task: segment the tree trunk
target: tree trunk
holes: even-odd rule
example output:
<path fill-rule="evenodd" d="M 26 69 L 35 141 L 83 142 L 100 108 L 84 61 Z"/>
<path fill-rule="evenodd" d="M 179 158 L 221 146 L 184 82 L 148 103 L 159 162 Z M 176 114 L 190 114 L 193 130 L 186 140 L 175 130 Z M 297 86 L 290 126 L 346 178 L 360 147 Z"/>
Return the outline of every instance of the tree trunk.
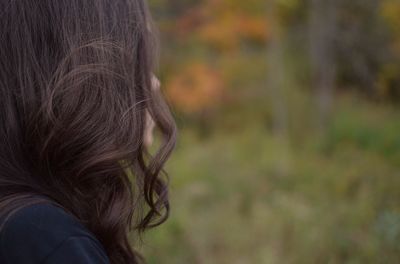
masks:
<path fill-rule="evenodd" d="M 272 109 L 272 129 L 274 134 L 283 137 L 285 137 L 287 133 L 287 109 L 285 101 L 284 82 L 285 74 L 283 62 L 283 43 L 279 28 L 279 24 L 276 17 L 275 2 L 274 0 L 269 0 L 267 8 L 267 14 L 269 19 L 272 36 L 268 44 L 267 49 L 268 71 L 267 86 L 269 93 L 269 98 Z"/>
<path fill-rule="evenodd" d="M 317 96 L 318 114 L 317 119 L 319 132 L 324 134 L 330 122 L 333 100 L 333 94 L 335 86 L 336 74 L 335 56 L 334 52 L 335 46 L 336 24 L 336 13 L 335 0 L 311 0 L 310 13 L 310 49 L 312 76 L 312 80 Z"/>

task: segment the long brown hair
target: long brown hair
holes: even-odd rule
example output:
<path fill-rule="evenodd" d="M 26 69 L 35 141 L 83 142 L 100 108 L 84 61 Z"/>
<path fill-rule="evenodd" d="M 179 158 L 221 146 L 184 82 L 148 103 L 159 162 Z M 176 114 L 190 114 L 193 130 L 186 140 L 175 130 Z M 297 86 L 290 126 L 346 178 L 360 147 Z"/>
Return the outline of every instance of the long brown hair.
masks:
<path fill-rule="evenodd" d="M 175 145 L 177 131 L 173 118 L 160 91 L 152 88 L 152 77 L 156 63 L 156 40 L 152 23 L 145 0 L 39 0 L 0 0 L 0 212 L 6 216 L 29 204 L 40 202 L 39 195 L 63 207 L 93 232 L 104 246 L 112 264 L 138 263 L 144 260 L 132 247 L 128 238 L 129 232 L 142 232 L 165 221 L 169 213 L 168 190 L 168 176 L 162 168 Z M 146 112 L 150 114 L 158 129 L 161 140 L 152 154 L 143 142 L 146 119 Z"/>

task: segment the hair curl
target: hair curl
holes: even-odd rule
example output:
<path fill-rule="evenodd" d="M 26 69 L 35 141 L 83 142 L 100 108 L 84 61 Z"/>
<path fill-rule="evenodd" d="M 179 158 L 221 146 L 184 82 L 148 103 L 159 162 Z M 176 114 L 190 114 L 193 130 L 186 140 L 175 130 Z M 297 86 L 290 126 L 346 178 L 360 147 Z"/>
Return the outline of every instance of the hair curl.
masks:
<path fill-rule="evenodd" d="M 39 196 L 60 205 L 82 222 L 103 244 L 112 263 L 139 263 L 145 260 L 131 247 L 128 237 L 129 232 L 141 233 L 147 229 L 159 225 L 167 219 L 169 213 L 168 190 L 168 177 L 163 167 L 175 145 L 177 130 L 174 120 L 160 91 L 152 88 L 152 77 L 156 63 L 156 39 L 145 0 L 40 0 L 0 0 L 0 191 L 0 208 L 2 213 L 9 216 L 21 207 L 42 201 Z M 159 132 L 161 140 L 154 154 L 150 153 L 143 141 L 148 113 L 152 118 Z"/>

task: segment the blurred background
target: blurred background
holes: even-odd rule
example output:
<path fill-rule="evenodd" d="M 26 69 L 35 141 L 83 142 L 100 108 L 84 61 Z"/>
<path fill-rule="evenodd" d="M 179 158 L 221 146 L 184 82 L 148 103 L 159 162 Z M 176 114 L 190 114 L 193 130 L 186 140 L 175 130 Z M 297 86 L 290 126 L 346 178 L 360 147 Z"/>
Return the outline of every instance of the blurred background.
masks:
<path fill-rule="evenodd" d="M 171 216 L 165 224 L 148 232 L 142 250 L 150 263 L 209 263 L 228 264 L 244 263 L 400 263 L 400 0 L 149 0 L 161 39 L 159 75 L 161 87 L 173 109 L 180 131 L 177 147 L 167 166 L 170 176 Z"/>

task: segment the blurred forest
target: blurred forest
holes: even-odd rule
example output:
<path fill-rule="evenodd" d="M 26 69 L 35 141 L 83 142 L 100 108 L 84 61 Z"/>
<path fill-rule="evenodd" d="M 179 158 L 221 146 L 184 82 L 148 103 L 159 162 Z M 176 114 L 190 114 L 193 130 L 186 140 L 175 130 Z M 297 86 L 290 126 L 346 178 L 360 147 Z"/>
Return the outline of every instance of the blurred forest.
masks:
<path fill-rule="evenodd" d="M 164 225 L 148 232 L 142 250 L 150 263 L 230 263 L 400 263 L 400 0 L 149 0 L 161 40 L 159 75 L 162 89 L 173 109 L 180 129 L 178 145 L 167 167 L 170 177 L 171 216 Z"/>

